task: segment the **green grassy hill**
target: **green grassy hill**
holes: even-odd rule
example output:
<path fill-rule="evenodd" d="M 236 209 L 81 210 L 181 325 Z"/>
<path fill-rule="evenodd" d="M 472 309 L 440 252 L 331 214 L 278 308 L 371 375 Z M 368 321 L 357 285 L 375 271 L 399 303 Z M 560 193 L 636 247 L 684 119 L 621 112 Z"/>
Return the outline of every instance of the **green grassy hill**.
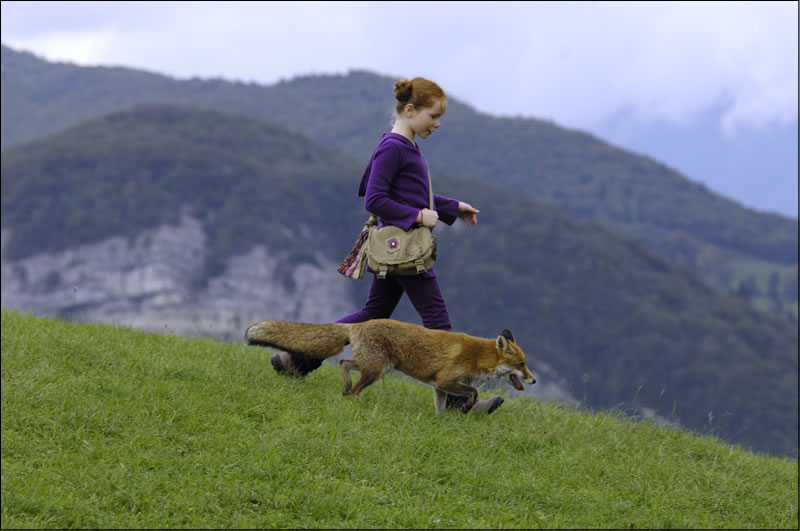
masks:
<path fill-rule="evenodd" d="M 422 145 L 433 173 L 474 178 L 558 207 L 579 219 L 593 221 L 620 235 L 636 238 L 677 264 L 687 265 L 722 292 L 738 292 L 761 307 L 797 317 L 797 283 L 798 237 L 797 220 L 756 212 L 712 192 L 656 161 L 621 149 L 583 132 L 566 129 L 545 120 L 499 118 L 480 113 L 451 97 L 442 130 Z M 53 133 L 83 121 L 143 103 L 176 104 L 242 114 L 288 128 L 321 145 L 356 159 L 363 166 L 381 133 L 389 128 L 393 78 L 360 71 L 342 75 L 301 77 L 269 86 L 200 79 L 182 81 L 148 72 L 124 68 L 84 67 L 63 63 L 50 63 L 2 46 L 2 143 L 4 147 Z M 776 289 L 765 292 L 771 282 Z"/>
<path fill-rule="evenodd" d="M 688 269 L 674 265 L 637 242 L 619 237 L 596 225 L 577 221 L 556 208 L 467 179 L 436 175 L 436 192 L 468 201 L 482 210 L 478 226 L 437 227 L 440 249 L 437 267 L 455 329 L 489 338 L 510 327 L 530 358 L 551 364 L 592 407 L 650 408 L 696 430 L 711 423 L 727 439 L 780 455 L 797 454 L 797 328 L 788 320 L 754 310 L 743 299 L 716 293 Z M 127 235 L 171 221 L 186 205 L 203 220 L 210 241 L 204 281 L 224 264 L 225 259 L 261 243 L 291 250 L 293 262 L 314 261 L 315 250 L 339 260 L 348 252 L 365 219 L 362 200 L 355 193 L 363 166 L 276 126 L 223 113 L 149 105 L 90 121 L 47 138 L 5 150 L 2 165 L 2 227 L 13 231 L 4 251 L 6 258 L 62 249 L 120 234 Z M 419 321 L 406 304 L 394 316 L 400 320 Z M 366 291 L 370 282 L 360 282 L 356 288 Z"/>
<path fill-rule="evenodd" d="M 268 349 L 40 318 L 2 311 L 2 528 L 261 528 L 284 527 L 351 528 L 798 528 L 798 462 L 756 455 L 714 439 L 607 414 L 592 414 L 526 398 L 510 399 L 492 415 L 435 414 L 430 387 L 391 374 L 365 392 L 360 404 L 341 396 L 340 374 L 327 364 L 302 382 L 277 375 L 268 363 Z"/>

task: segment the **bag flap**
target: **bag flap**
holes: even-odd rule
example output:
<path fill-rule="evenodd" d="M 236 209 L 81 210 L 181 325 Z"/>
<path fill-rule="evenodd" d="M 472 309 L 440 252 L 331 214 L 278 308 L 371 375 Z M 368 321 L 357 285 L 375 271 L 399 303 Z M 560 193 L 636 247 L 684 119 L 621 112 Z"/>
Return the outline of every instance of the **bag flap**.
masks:
<path fill-rule="evenodd" d="M 433 244 L 432 232 L 426 227 L 417 227 L 407 232 L 396 226 L 385 226 L 385 227 L 371 231 L 368 241 L 368 254 L 371 260 L 375 262 L 390 265 L 401 264 L 422 257 L 427 253 L 432 252 Z"/>

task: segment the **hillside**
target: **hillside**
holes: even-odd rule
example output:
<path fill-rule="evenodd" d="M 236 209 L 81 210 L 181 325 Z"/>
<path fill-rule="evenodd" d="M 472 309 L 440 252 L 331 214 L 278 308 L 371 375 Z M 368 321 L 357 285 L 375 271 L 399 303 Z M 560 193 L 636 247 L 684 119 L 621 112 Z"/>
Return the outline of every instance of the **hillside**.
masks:
<path fill-rule="evenodd" d="M 510 327 L 536 367 L 539 360 L 553 367 L 571 384 L 571 392 L 598 408 L 650 408 L 696 430 L 709 426 L 730 440 L 778 454 L 797 452 L 797 330 L 790 321 L 756 311 L 739 298 L 717 294 L 686 268 L 678 267 L 634 241 L 623 239 L 596 225 L 576 221 L 557 209 L 468 179 L 436 175 L 436 192 L 470 201 L 481 209 L 481 222 L 475 227 L 456 226 L 437 228 L 441 251 L 437 266 L 455 329 L 489 338 Z M 2 166 L 2 228 L 12 233 L 4 248 L 5 269 L 15 270 L 19 259 L 36 252 L 57 251 L 120 234 L 130 236 L 173 218 L 185 208 L 199 216 L 208 239 L 205 265 L 195 282 L 198 286 L 212 281 L 229 259 L 265 242 L 289 249 L 292 265 L 316 261 L 319 252 L 335 263 L 347 253 L 364 220 L 361 200 L 354 195 L 362 166 L 277 127 L 253 120 L 209 111 L 149 106 L 93 120 L 51 137 L 4 151 Z M 360 282 L 355 305 L 362 302 L 368 282 Z M 404 307 L 395 317 L 406 320 L 418 319 Z M 288 281 L 280 275 L 273 282 Z"/>
<path fill-rule="evenodd" d="M 351 237 L 352 228 L 361 221 L 363 209 L 352 199 L 352 180 L 358 169 L 352 162 L 333 152 L 321 149 L 304 138 L 268 124 L 209 111 L 197 112 L 173 107 L 151 106 L 107 116 L 75 127 L 62 134 L 3 152 L 3 226 L 18 229 L 4 250 L 11 259 L 26 256 L 38 251 L 54 251 L 116 235 L 130 236 L 163 223 L 176 222 L 184 205 L 211 229 L 207 277 L 219 272 L 223 259 L 248 249 L 255 242 L 264 242 L 276 247 L 288 247 L 295 260 L 314 259 L 311 250 L 318 247 L 329 253 L 343 249 L 329 243 Z M 297 240 L 295 232 L 304 226 L 324 228 L 328 234 L 310 242 Z M 323 200 L 339 206 L 336 213 L 345 224 L 329 225 L 330 212 L 321 205 Z"/>
<path fill-rule="evenodd" d="M 37 318 L 2 311 L 2 528 L 559 528 L 797 528 L 798 462 L 756 455 L 714 440 L 647 423 L 634 423 L 609 414 L 591 415 L 553 403 L 511 398 L 492 415 L 434 414 L 428 387 L 391 374 L 365 392 L 360 404 L 342 397 L 339 372 L 326 365 L 303 382 L 275 375 L 268 363 L 269 351 L 245 345 L 151 334 L 128 329 Z"/>
<path fill-rule="evenodd" d="M 755 212 L 713 193 L 654 160 L 628 152 L 581 132 L 568 130 L 542 120 L 498 118 L 479 113 L 452 97 L 441 134 L 435 135 L 425 145 L 433 173 L 472 177 L 562 208 L 576 218 L 597 222 L 616 233 L 639 240 L 676 263 L 689 266 L 723 293 L 736 292 L 762 308 L 797 315 L 797 269 L 798 229 L 796 220 Z M 3 46 L 2 51 L 2 143 L 3 147 L 54 132 L 83 120 L 140 103 L 168 103 L 209 108 L 242 114 L 287 127 L 314 141 L 361 161 L 368 155 L 380 133 L 388 128 L 392 79 L 367 72 L 355 72 L 342 76 L 309 76 L 268 86 L 197 79 L 182 81 L 150 73 L 122 68 L 90 68 L 48 63 Z"/>

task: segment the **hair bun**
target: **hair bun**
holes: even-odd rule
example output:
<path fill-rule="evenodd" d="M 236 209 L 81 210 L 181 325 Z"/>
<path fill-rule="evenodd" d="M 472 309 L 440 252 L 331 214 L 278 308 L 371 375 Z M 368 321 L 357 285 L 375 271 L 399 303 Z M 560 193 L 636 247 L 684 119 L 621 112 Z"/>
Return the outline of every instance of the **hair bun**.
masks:
<path fill-rule="evenodd" d="M 412 91 L 412 83 L 406 79 L 401 81 L 397 81 L 395 84 L 395 96 L 398 101 L 402 102 L 406 102 L 411 99 Z"/>

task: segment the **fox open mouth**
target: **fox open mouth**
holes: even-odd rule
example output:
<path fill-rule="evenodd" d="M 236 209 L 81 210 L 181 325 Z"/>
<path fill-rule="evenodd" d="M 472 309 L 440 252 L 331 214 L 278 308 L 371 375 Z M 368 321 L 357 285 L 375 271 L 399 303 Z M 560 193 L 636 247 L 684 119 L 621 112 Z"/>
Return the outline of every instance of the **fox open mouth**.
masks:
<path fill-rule="evenodd" d="M 510 382 L 514 388 L 520 391 L 523 391 L 524 389 L 523 383 L 517 375 L 512 373 L 508 377 Z"/>

